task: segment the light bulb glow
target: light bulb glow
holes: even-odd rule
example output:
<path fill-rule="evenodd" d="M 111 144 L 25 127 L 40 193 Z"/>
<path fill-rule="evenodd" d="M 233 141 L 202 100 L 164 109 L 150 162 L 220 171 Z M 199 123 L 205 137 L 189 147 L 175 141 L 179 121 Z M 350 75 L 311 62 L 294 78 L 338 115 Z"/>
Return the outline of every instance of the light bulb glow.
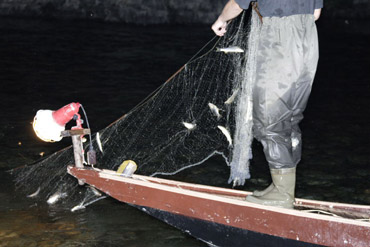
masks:
<path fill-rule="evenodd" d="M 39 110 L 34 118 L 33 125 L 34 132 L 35 132 L 38 137 L 42 140 L 46 142 L 57 142 L 61 140 L 62 139 L 61 132 L 65 130 L 65 126 L 60 125 L 54 120 L 53 115 L 53 111 L 49 110 Z"/>

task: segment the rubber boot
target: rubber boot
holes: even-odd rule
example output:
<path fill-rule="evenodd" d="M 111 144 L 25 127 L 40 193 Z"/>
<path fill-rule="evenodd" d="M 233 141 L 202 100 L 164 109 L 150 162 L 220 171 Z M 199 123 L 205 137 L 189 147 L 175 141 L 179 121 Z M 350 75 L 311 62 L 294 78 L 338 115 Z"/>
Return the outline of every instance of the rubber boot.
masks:
<path fill-rule="evenodd" d="M 286 168 L 284 169 L 270 169 L 272 180 L 274 187 L 270 191 L 265 194 L 261 196 L 257 196 L 253 195 L 247 196 L 246 200 L 255 203 L 264 205 L 281 207 L 286 208 L 293 208 L 294 199 L 294 195 L 296 176 L 296 168 Z"/>
<path fill-rule="evenodd" d="M 261 191 L 257 190 L 253 191 L 253 196 L 257 196 L 258 197 L 262 196 L 266 194 L 272 190 L 273 190 L 275 186 L 274 185 L 272 182 L 268 187 Z"/>

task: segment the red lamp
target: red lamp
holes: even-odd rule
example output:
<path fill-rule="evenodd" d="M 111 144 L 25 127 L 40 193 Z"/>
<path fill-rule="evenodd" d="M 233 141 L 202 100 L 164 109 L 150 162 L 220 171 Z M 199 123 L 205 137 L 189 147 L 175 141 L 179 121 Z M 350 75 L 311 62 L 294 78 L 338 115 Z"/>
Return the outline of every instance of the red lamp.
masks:
<path fill-rule="evenodd" d="M 56 142 L 62 140 L 61 132 L 65 130 L 65 125 L 70 121 L 76 116 L 77 128 L 81 128 L 82 122 L 78 113 L 80 107 L 80 103 L 71 103 L 55 111 L 49 110 L 39 110 L 34 118 L 33 124 L 33 128 L 37 136 L 44 141 L 49 142 Z"/>

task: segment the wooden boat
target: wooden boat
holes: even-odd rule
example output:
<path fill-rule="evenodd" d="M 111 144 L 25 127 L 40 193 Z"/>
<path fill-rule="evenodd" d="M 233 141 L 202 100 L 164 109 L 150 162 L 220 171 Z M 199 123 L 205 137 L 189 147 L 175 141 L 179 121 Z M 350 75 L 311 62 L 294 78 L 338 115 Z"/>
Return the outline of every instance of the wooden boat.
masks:
<path fill-rule="evenodd" d="M 114 171 L 86 168 L 80 168 L 69 166 L 68 173 L 85 183 L 91 185 L 118 200 L 129 204 L 207 243 L 211 246 L 337 246 L 370 246 L 370 206 L 335 203 L 300 199 L 296 199 L 295 209 L 286 209 L 260 205 L 247 202 L 243 199 L 251 192 L 207 186 L 138 175 L 130 177 L 123 177 Z M 319 214 L 324 211 L 331 213 Z"/>

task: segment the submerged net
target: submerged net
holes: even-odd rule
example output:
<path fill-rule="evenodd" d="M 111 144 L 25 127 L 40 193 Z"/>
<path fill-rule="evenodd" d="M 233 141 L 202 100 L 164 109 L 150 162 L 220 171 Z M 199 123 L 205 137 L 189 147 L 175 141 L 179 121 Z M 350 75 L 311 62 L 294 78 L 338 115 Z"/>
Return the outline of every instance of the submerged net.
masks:
<path fill-rule="evenodd" d="M 115 170 L 125 160 L 134 160 L 138 165 L 137 173 L 150 176 L 175 174 L 182 170 L 202 163 L 214 155 L 221 155 L 231 170 L 229 181 L 241 186 L 250 176 L 249 171 L 249 161 L 251 157 L 252 125 L 252 102 L 251 98 L 255 63 L 255 51 L 258 38 L 259 20 L 257 15 L 245 13 L 228 24 L 228 31 L 224 37 L 210 43 L 148 98 L 125 115 L 104 129 L 99 132 L 103 151 L 97 154 L 99 168 Z M 39 197 L 46 199 L 56 193 L 66 198 L 63 202 L 79 199 L 84 201 L 94 195 L 92 190 L 76 189 L 78 185 L 76 179 L 66 173 L 67 166 L 74 163 L 72 147 L 68 147 L 35 164 L 13 170 L 17 187 L 26 190 L 27 194 L 40 190 Z M 224 52 L 219 49 L 237 47 L 241 48 L 245 52 Z M 93 147 L 98 150 L 96 135 L 93 135 Z"/>

